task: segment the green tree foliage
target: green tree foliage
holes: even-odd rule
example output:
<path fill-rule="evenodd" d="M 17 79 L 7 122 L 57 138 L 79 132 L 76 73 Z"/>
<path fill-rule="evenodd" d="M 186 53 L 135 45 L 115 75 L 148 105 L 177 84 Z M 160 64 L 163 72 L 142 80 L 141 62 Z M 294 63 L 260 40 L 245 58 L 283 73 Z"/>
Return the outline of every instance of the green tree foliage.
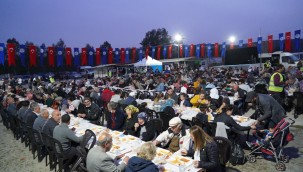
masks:
<path fill-rule="evenodd" d="M 167 44 L 171 43 L 171 37 L 168 33 L 168 31 L 164 28 L 157 28 L 159 29 L 154 29 L 150 31 L 148 31 L 143 39 L 140 44 L 144 47 L 148 46 L 152 46 L 159 45 Z"/>
<path fill-rule="evenodd" d="M 106 48 L 107 49 L 112 48 L 110 43 L 107 41 L 106 41 L 101 45 L 100 46 L 101 50 L 102 48 Z"/>

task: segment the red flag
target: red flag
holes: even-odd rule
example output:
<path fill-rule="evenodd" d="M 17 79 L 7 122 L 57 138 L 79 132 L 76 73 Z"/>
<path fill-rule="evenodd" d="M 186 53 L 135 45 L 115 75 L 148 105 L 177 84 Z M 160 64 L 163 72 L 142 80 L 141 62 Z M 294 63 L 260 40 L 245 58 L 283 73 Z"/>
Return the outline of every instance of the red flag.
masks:
<path fill-rule="evenodd" d="M 29 64 L 30 68 L 32 66 L 36 66 L 36 47 L 34 45 L 30 45 L 29 48 L 29 55 L 30 59 L 28 60 L 30 60 Z"/>
<path fill-rule="evenodd" d="M 101 49 L 100 48 L 96 48 L 96 65 L 100 65 L 101 63 Z"/>
<path fill-rule="evenodd" d="M 136 52 L 136 48 L 132 48 L 132 52 L 131 61 L 133 63 L 135 63 Z"/>
<path fill-rule="evenodd" d="M 194 45 L 192 43 L 190 46 L 190 57 L 193 57 L 194 55 Z"/>
<path fill-rule="evenodd" d="M 66 62 L 66 66 L 72 66 L 72 56 L 71 49 L 72 48 L 68 47 L 66 49 L 65 47 L 65 52 Z"/>
<path fill-rule="evenodd" d="M 121 62 L 119 63 L 125 64 L 125 48 L 121 48 L 120 50 L 120 54 Z"/>
<path fill-rule="evenodd" d="M 108 64 L 112 64 L 113 62 L 113 49 L 111 48 L 109 48 L 108 53 Z"/>
<path fill-rule="evenodd" d="M 7 46 L 8 61 L 8 66 L 16 66 L 15 55 L 15 44 L 11 43 L 8 43 Z"/>
<path fill-rule="evenodd" d="M 218 43 L 215 43 L 214 46 L 214 57 L 219 57 L 219 48 L 217 47 L 219 47 Z"/>
<path fill-rule="evenodd" d="M 179 57 L 183 57 L 183 45 L 181 43 L 179 46 Z"/>
<path fill-rule="evenodd" d="M 157 58 L 159 61 L 161 54 L 161 46 L 158 46 L 157 49 Z"/>
<path fill-rule="evenodd" d="M 54 47 L 48 47 L 48 59 L 49 67 L 55 67 L 55 54 Z"/>
<path fill-rule="evenodd" d="M 82 48 L 81 59 L 81 66 L 83 66 L 87 65 L 87 52 L 86 48 Z"/>
<path fill-rule="evenodd" d="M 168 58 L 171 58 L 172 56 L 172 45 L 169 45 L 168 50 Z"/>
<path fill-rule="evenodd" d="M 249 37 L 247 47 L 252 47 L 253 46 L 253 42 L 251 41 L 253 41 L 251 37 L 250 39 Z"/>
<path fill-rule="evenodd" d="M 145 56 L 147 60 L 148 54 L 149 56 L 149 51 L 150 47 L 148 45 L 145 50 Z"/>
<path fill-rule="evenodd" d="M 272 53 L 273 51 L 273 35 L 268 35 L 268 53 Z"/>
<path fill-rule="evenodd" d="M 204 57 L 205 57 L 205 44 L 201 44 L 200 47 L 200 49 L 201 55 L 199 56 Z"/>
<path fill-rule="evenodd" d="M 291 50 L 291 32 L 286 32 L 285 35 L 285 50 L 286 52 L 290 52 Z"/>

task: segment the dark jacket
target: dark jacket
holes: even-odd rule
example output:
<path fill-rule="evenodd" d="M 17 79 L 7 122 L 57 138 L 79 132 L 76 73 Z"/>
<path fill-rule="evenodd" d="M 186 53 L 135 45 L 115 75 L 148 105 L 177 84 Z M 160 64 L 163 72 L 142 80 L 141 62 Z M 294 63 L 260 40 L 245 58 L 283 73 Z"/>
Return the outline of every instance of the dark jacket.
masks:
<path fill-rule="evenodd" d="M 79 105 L 78 113 L 82 113 L 86 114 L 85 119 L 86 119 L 93 123 L 96 123 L 98 119 L 100 114 L 100 110 L 98 105 L 94 103 L 93 104 L 92 102 L 90 107 L 82 106 Z"/>
<path fill-rule="evenodd" d="M 242 126 L 237 123 L 236 122 L 232 117 L 227 115 L 228 114 L 223 113 L 223 114 L 216 116 L 216 118 L 214 120 L 215 124 L 217 122 L 222 122 L 227 126 L 231 128 L 231 130 L 238 131 L 243 131 L 251 129 L 251 127 L 249 126 L 245 126 L 247 127 Z"/>
<path fill-rule="evenodd" d="M 125 171 L 126 172 L 158 172 L 159 170 L 157 166 L 151 161 L 146 160 L 139 157 L 133 156 L 135 157 L 130 158 L 128 162 L 127 167 Z"/>
<path fill-rule="evenodd" d="M 122 104 L 127 105 L 132 105 L 137 106 L 137 103 L 135 98 L 131 96 L 129 96 L 124 100 L 123 99 Z"/>
<path fill-rule="evenodd" d="M 173 92 L 171 96 L 171 100 L 172 99 L 177 103 L 178 102 L 178 98 L 179 98 L 176 93 Z M 168 96 L 167 92 L 164 97 L 164 99 L 168 99 L 169 94 Z"/>
<path fill-rule="evenodd" d="M 183 103 L 184 106 L 187 107 L 192 107 L 192 105 L 186 98 Z"/>
<path fill-rule="evenodd" d="M 123 111 L 119 108 L 115 111 L 115 114 L 114 112 L 115 117 L 114 118 L 110 112 L 108 112 L 106 113 L 107 117 L 106 120 L 107 118 L 107 128 L 111 129 L 112 130 L 121 130 L 123 126 L 125 119 L 125 115 Z M 115 126 L 112 126 L 112 122 L 115 121 Z"/>
<path fill-rule="evenodd" d="M 55 127 L 58 125 L 59 125 L 53 118 L 49 118 L 45 123 L 43 127 L 42 128 L 42 132 L 50 136 L 53 136 L 53 132 Z"/>
<path fill-rule="evenodd" d="M 127 116 L 126 119 L 127 120 L 125 120 L 123 128 L 124 134 L 129 134 L 135 136 L 135 130 L 134 126 L 136 122 L 137 124 L 138 120 L 136 112 L 135 115 L 134 113 L 130 119 L 127 119 Z"/>
<path fill-rule="evenodd" d="M 150 121 L 146 121 L 148 122 L 145 122 L 143 126 L 140 125 L 135 133 L 137 137 L 139 137 L 141 140 L 146 141 L 151 141 L 155 136 L 155 129 L 152 122 Z M 144 125 L 146 129 L 146 132 L 143 132 L 141 136 L 140 133 L 140 132 L 143 127 Z"/>
<path fill-rule="evenodd" d="M 201 150 L 200 151 L 200 155 L 199 168 L 203 168 L 204 169 L 208 172 L 221 172 L 221 168 L 219 160 L 219 154 L 217 145 L 215 141 L 210 142 L 212 143 L 206 143 L 206 147 Z M 187 155 L 193 158 L 194 158 L 194 154 L 195 152 L 193 144 L 193 142 L 191 141 Z"/>
<path fill-rule="evenodd" d="M 37 114 L 36 115 L 33 111 L 29 111 L 27 115 L 26 122 L 27 126 L 33 127 L 34 122 L 37 117 L 38 117 Z"/>

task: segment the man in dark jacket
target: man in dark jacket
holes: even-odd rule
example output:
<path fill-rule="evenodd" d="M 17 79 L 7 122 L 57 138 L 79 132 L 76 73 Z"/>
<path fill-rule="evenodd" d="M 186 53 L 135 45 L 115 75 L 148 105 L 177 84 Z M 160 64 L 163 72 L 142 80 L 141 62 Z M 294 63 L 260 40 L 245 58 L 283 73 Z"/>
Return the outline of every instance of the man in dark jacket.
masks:
<path fill-rule="evenodd" d="M 50 136 L 53 136 L 53 131 L 56 126 L 59 125 L 61 117 L 61 115 L 60 111 L 56 110 L 52 112 L 52 117 L 47 120 L 42 128 L 42 132 Z"/>
<path fill-rule="evenodd" d="M 108 106 L 108 113 L 106 114 L 107 116 L 107 128 L 111 129 L 112 130 L 120 130 L 123 126 L 125 119 L 125 115 L 121 108 L 118 107 L 118 103 L 114 102 L 109 102 L 107 106 Z"/>
<path fill-rule="evenodd" d="M 174 92 L 173 88 L 169 87 L 167 90 L 166 95 L 165 93 L 164 99 L 168 99 L 169 98 L 174 100 L 176 104 L 178 101 L 178 97 L 176 93 Z"/>
<path fill-rule="evenodd" d="M 88 120 L 92 123 L 96 124 L 98 123 L 98 119 L 100 114 L 100 110 L 98 105 L 92 102 L 90 98 L 89 97 L 85 97 L 83 101 L 83 102 L 85 106 L 79 106 L 78 113 L 78 117 L 80 117 Z"/>
<path fill-rule="evenodd" d="M 39 116 L 40 110 L 40 106 L 37 104 L 39 103 L 33 102 L 30 105 L 30 109 L 31 110 L 27 111 L 26 115 L 25 122 L 28 126 L 33 127 L 34 122 L 37 117 Z"/>

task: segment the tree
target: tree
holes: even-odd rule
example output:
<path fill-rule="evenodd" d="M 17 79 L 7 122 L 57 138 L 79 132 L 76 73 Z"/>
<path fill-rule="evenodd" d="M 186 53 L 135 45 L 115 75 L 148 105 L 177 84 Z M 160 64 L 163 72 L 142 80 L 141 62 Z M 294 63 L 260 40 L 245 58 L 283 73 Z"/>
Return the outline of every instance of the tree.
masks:
<path fill-rule="evenodd" d="M 65 48 L 66 46 L 62 38 L 61 37 L 57 43 L 56 43 L 55 47 L 60 47 Z"/>
<path fill-rule="evenodd" d="M 143 39 L 140 44 L 144 47 L 148 46 L 152 46 L 159 45 L 167 44 L 171 43 L 171 37 L 168 33 L 168 31 L 164 28 L 158 28 L 157 30 L 155 29 L 148 31 Z"/>
<path fill-rule="evenodd" d="M 106 41 L 101 45 L 100 46 L 101 50 L 102 48 L 106 48 L 107 49 L 112 48 L 110 43 L 107 41 Z"/>

